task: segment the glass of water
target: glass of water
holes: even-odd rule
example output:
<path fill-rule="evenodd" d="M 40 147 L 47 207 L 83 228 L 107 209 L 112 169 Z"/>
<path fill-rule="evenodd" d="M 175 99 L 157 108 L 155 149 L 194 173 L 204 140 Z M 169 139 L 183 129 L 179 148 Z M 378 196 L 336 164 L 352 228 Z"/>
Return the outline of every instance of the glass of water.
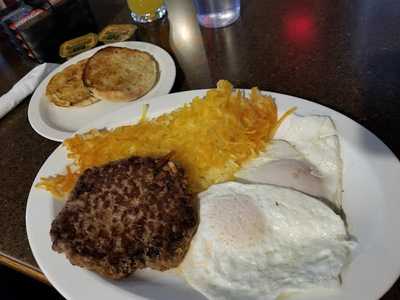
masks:
<path fill-rule="evenodd" d="M 239 18 L 240 14 L 240 0 L 193 0 L 197 13 L 197 18 L 200 24 L 205 27 L 211 28 L 215 28 L 227 26 L 235 22 Z"/>

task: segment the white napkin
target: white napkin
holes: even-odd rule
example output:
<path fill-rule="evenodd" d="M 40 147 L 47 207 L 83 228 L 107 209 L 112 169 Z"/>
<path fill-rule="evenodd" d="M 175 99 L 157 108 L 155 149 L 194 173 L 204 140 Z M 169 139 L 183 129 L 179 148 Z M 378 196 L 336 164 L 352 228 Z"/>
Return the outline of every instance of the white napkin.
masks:
<path fill-rule="evenodd" d="M 23 100 L 32 93 L 44 78 L 58 66 L 58 64 L 48 63 L 44 63 L 37 66 L 16 83 L 10 90 L 10 91 L 0 97 L 0 119 L 15 107 Z"/>

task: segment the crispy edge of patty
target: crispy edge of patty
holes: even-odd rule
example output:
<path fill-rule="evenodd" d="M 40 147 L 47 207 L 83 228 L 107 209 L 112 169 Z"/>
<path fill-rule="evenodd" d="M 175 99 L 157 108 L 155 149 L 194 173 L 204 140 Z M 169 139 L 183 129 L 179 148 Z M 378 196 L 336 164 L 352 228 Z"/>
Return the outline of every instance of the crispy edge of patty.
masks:
<path fill-rule="evenodd" d="M 183 189 L 182 198 L 191 200 L 180 208 L 184 212 L 190 208 L 193 214 L 188 216 L 193 219 L 189 226 L 183 228 L 182 240 L 180 238 L 178 245 L 173 252 L 167 253 L 160 251 L 161 255 L 161 259 L 155 259 L 137 260 L 134 267 L 127 272 L 122 272 L 109 263 L 106 259 L 99 260 L 88 255 L 80 255 L 71 245 L 71 241 L 67 242 L 62 238 L 63 232 L 59 226 L 66 225 L 68 229 L 71 224 L 63 224 L 62 219 L 64 214 L 69 214 L 62 210 L 53 222 L 50 232 L 53 244 L 53 250 L 65 254 L 72 264 L 89 269 L 109 278 L 116 279 L 120 279 L 128 276 L 138 269 L 149 267 L 153 269 L 162 271 L 176 267 L 182 262 L 190 246 L 190 243 L 197 229 L 198 223 L 198 215 L 197 198 L 191 194 L 187 185 L 186 178 L 184 173 L 179 173 L 177 178 L 184 181 L 177 184 L 183 184 Z M 158 159 L 162 167 L 164 172 L 184 172 L 184 170 L 168 159 Z M 86 184 L 82 182 L 81 177 L 78 181 L 70 196 L 69 201 L 78 197 L 79 190 Z M 113 162 L 105 165 L 115 164 L 132 159 L 139 158 L 137 157 L 136 157 Z M 90 169 L 99 169 L 99 167 L 95 167 Z M 79 202 L 84 200 L 77 198 Z M 172 240 L 169 243 L 177 242 Z M 61 221 L 61 225 L 56 223 Z M 163 222 L 163 218 L 159 221 Z"/>

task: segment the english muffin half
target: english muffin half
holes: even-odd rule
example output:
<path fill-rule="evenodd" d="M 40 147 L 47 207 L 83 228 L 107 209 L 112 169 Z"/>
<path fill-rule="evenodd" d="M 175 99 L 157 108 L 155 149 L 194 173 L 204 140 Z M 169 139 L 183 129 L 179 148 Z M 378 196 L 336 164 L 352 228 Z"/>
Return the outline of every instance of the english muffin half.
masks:
<path fill-rule="evenodd" d="M 87 59 L 86 59 L 69 66 L 62 71 L 53 76 L 46 87 L 46 95 L 53 104 L 63 107 L 78 106 L 87 106 L 100 100 L 96 99 L 85 86 L 82 79 L 83 73 Z"/>
<path fill-rule="evenodd" d="M 83 79 L 84 83 L 94 96 L 104 100 L 125 102 L 137 99 L 149 92 L 154 86 L 158 80 L 159 76 L 159 69 L 157 61 L 147 52 L 127 48 L 115 47 L 107 47 L 100 50 L 88 60 L 84 70 Z"/>

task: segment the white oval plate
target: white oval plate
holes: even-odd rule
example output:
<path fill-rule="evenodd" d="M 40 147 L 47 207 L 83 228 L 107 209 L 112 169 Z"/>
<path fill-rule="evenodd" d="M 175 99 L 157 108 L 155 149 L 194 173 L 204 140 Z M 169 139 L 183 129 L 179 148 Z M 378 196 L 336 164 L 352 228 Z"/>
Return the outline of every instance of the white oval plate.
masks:
<path fill-rule="evenodd" d="M 347 216 L 351 233 L 359 239 L 359 248 L 351 263 L 343 273 L 343 285 L 338 291 L 327 294 L 315 293 L 289 299 L 350 300 L 377 300 L 396 281 L 400 271 L 400 219 L 398 215 L 400 211 L 400 165 L 398 160 L 390 150 L 375 136 L 366 129 L 342 114 L 320 105 L 294 97 L 275 93 L 269 93 L 274 97 L 281 112 L 296 105 L 299 114 L 314 114 L 329 115 L 334 121 L 339 132 L 344 163 L 344 206 Z M 62 171 L 68 162 L 66 156 L 65 148 L 61 146 L 54 151 L 43 165 L 35 179 L 29 195 L 26 213 L 27 232 L 32 251 L 41 269 L 49 280 L 67 299 L 81 300 L 93 299 L 102 300 L 111 299 L 115 300 L 148 299 L 199 300 L 205 298 L 193 290 L 180 279 L 171 274 L 148 270 L 141 271 L 123 281 L 110 281 L 84 269 L 71 265 L 65 256 L 52 251 L 49 233 L 51 223 L 63 205 L 51 197 L 49 193 L 34 187 L 40 177 L 52 175 Z M 131 104 L 92 123 L 78 132 L 84 132 L 91 128 L 109 128 L 133 122 L 139 118 L 143 103 L 150 104 L 149 116 L 153 117 L 175 109 L 190 101 L 196 96 L 203 96 L 206 90 L 197 90 L 167 95 Z"/>
<path fill-rule="evenodd" d="M 151 54 L 159 64 L 160 77 L 157 83 L 147 94 L 135 101 L 136 102 L 158 96 L 164 95 L 169 93 L 175 80 L 176 74 L 176 67 L 172 58 L 164 49 L 152 44 L 141 42 L 134 42 L 128 41 L 97 47 L 76 56 L 64 63 L 47 76 L 38 87 L 35 91 L 30 101 L 28 111 L 28 118 L 31 125 L 36 132 L 49 139 L 57 141 L 61 141 L 70 136 L 76 131 L 94 120 L 108 113 L 130 105 L 130 103 L 119 103 L 104 101 L 100 101 L 86 107 L 73 107 L 67 108 L 59 107 L 50 102 L 45 94 L 47 85 L 49 81 L 54 75 L 67 67 L 93 55 L 102 48 L 112 46 L 123 47 L 145 51 Z"/>

